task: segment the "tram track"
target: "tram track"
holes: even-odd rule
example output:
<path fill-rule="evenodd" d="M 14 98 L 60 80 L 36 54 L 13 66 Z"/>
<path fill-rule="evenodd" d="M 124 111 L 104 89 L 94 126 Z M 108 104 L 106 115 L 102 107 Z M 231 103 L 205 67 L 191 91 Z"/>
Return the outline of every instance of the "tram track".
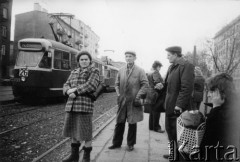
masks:
<path fill-rule="evenodd" d="M 15 104 L 3 105 L 0 109 L 0 114 L 1 112 L 0 118 L 6 117 L 8 116 L 17 115 L 21 113 L 32 111 L 44 108 L 48 106 L 60 105 L 58 104 L 60 103 L 53 104 L 37 105 L 35 106 L 31 105 L 27 105 L 19 103 L 13 103 Z"/>
<path fill-rule="evenodd" d="M 66 112 L 62 111 L 59 113 L 48 116 L 43 113 L 42 112 L 41 116 L 46 116 L 48 117 L 40 118 L 40 120 L 37 120 L 23 125 L 17 126 L 19 127 L 14 127 L 1 132 L 0 131 L 0 136 L 4 136 L 6 134 L 26 127 L 37 123 L 40 122 L 47 120 L 50 120 L 57 116 L 62 115 L 66 114 L 64 113 Z M 32 108 L 16 113 L 12 113 L 12 115 L 14 115 L 35 110 L 43 108 L 44 107 L 40 107 L 38 108 Z M 111 99 L 107 98 L 109 99 L 98 100 L 101 102 L 105 102 L 104 101 L 106 102 L 112 99 L 110 98 Z M 103 112 L 96 110 L 94 111 L 98 112 L 96 113 L 103 114 Z M 0 116 L 0 118 L 2 117 L 11 116 L 10 114 L 8 115 L 4 115 Z M 52 106 L 56 107 L 59 106 L 63 106 L 63 104 L 59 105 L 59 104 L 55 105 Z M 46 109 L 45 107 L 44 109 Z"/>
<path fill-rule="evenodd" d="M 2 132 L 0 132 L 0 136 L 2 136 L 6 134 L 17 130 L 23 128 L 37 123 L 42 121 L 49 120 L 50 120 L 54 117 L 65 114 L 65 112 L 62 112 L 48 117 L 46 118 L 40 119 L 42 120 L 37 120 L 37 121 L 26 124 L 21 126 L 10 129 Z"/>
<path fill-rule="evenodd" d="M 0 135 L 0 145 L 3 146 L 0 150 L 3 156 L 0 156 L 0 161 L 4 161 L 8 162 L 13 161 L 30 161 L 55 145 L 64 139 L 61 134 L 64 123 L 64 118 L 65 110 L 64 112 L 65 103 L 62 104 L 49 106 L 45 108 L 39 109 L 35 111 L 30 111 L 23 113 L 7 116 L 0 118 L 0 122 L 4 124 L 0 128 L 0 132 L 2 132 Z M 115 93 L 108 94 L 102 94 L 94 104 L 93 120 L 98 123 L 93 126 L 94 130 L 100 127 L 103 123 L 103 119 L 102 115 L 116 104 L 116 97 Z M 105 116 L 105 118 L 111 118 Z"/>
<path fill-rule="evenodd" d="M 93 134 L 93 139 L 96 138 L 97 135 L 114 119 L 115 119 L 116 116 L 115 113 L 113 113 L 116 108 L 118 107 L 116 106 L 115 106 L 97 118 L 93 121 L 93 125 L 94 129 Z M 34 158 L 32 162 L 37 162 L 41 160 L 46 156 L 56 149 L 57 148 L 59 147 L 70 140 L 70 138 L 67 138 L 61 141 L 45 152 L 39 156 L 35 158 Z M 103 118 L 105 118 L 108 117 L 108 119 L 104 122 L 102 122 Z M 82 147 L 81 146 L 79 153 L 81 153 L 82 149 Z M 100 123 L 98 122 L 101 121 Z M 111 114 L 115 114 L 113 115 Z"/>
<path fill-rule="evenodd" d="M 44 109 L 45 107 L 50 106 L 59 105 L 59 103 L 55 103 L 40 105 L 34 105 L 36 106 L 22 104 L 20 103 L 10 103 L 12 104 L 2 105 L 0 107 L 0 115 L 1 113 L 0 118 L 1 118 L 14 115 L 18 115 L 18 114 L 27 112 L 36 110 L 40 109 Z M 101 102 L 103 100 L 110 100 L 116 96 L 114 95 L 107 99 L 102 99 L 104 98 L 104 94 L 103 96 L 99 96 L 101 97 L 95 102 Z M 64 102 L 60 103 L 63 104 L 64 104 Z"/>

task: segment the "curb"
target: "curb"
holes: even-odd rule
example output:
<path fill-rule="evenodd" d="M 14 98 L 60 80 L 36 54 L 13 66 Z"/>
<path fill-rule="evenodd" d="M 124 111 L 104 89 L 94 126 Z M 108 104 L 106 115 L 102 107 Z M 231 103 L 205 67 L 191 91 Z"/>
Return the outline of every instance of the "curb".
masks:
<path fill-rule="evenodd" d="M 11 104 L 17 102 L 15 99 L 10 100 L 0 101 L 0 105 L 4 105 Z"/>

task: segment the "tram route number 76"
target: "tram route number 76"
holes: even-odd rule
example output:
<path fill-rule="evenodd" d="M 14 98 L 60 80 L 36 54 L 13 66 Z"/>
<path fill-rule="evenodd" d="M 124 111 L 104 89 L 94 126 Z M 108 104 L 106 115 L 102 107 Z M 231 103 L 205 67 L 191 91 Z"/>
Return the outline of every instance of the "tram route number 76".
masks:
<path fill-rule="evenodd" d="M 27 77 L 28 75 L 28 69 L 24 68 L 25 69 L 20 69 L 19 72 L 19 76 L 23 77 Z"/>

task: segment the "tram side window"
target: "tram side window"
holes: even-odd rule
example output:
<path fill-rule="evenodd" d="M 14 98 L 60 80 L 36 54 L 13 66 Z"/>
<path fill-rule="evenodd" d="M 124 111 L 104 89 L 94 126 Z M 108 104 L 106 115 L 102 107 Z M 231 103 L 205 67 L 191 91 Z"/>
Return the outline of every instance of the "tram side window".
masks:
<path fill-rule="evenodd" d="M 48 52 L 45 52 L 43 56 L 41 62 L 40 60 L 39 67 L 42 68 L 51 68 L 51 57 L 48 57 Z"/>
<path fill-rule="evenodd" d="M 110 73 L 111 76 L 109 77 L 114 78 L 116 77 L 115 74 L 115 70 L 111 69 L 111 75 Z"/>
<path fill-rule="evenodd" d="M 70 68 L 70 57 L 69 53 L 63 51 L 55 50 L 54 53 L 54 68 L 56 69 L 60 69 L 69 70 Z"/>
<path fill-rule="evenodd" d="M 77 64 L 76 59 L 74 54 L 71 54 L 71 69 L 74 70 L 77 66 Z"/>
<path fill-rule="evenodd" d="M 106 78 L 110 78 L 110 70 L 104 70 L 105 79 Z"/>
<path fill-rule="evenodd" d="M 67 70 L 71 69 L 70 68 L 70 64 L 69 63 L 70 57 L 69 53 L 65 52 L 63 52 L 62 57 L 62 69 Z"/>
<path fill-rule="evenodd" d="M 103 69 L 101 64 L 99 64 L 99 67 L 100 75 L 103 75 Z"/>
<path fill-rule="evenodd" d="M 96 68 L 98 68 L 98 63 L 97 62 L 93 62 Z"/>
<path fill-rule="evenodd" d="M 54 53 L 54 68 L 57 69 L 61 69 L 61 58 L 62 52 L 57 50 L 55 50 Z"/>

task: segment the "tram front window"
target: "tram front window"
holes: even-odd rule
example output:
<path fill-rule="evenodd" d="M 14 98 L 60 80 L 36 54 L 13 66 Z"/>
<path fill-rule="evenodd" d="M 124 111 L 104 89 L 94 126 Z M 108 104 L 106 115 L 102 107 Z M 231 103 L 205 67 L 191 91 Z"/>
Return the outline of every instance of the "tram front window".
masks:
<path fill-rule="evenodd" d="M 43 52 L 39 52 L 25 51 L 20 51 L 17 58 L 16 65 L 17 66 L 21 66 L 36 67 L 40 61 L 43 56 Z"/>
<path fill-rule="evenodd" d="M 42 68 L 50 68 L 51 66 L 51 57 L 48 57 L 48 53 L 46 51 L 42 58 L 41 62 L 39 63 L 39 67 Z"/>

